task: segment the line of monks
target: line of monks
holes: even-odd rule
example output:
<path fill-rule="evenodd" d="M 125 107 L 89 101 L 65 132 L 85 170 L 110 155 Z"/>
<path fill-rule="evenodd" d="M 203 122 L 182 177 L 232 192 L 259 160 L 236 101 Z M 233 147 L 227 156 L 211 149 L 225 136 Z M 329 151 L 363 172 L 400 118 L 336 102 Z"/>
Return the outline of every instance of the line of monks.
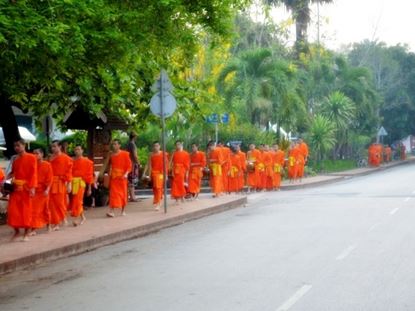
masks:
<path fill-rule="evenodd" d="M 74 227 L 81 224 L 85 221 L 83 206 L 84 191 L 90 194 L 93 180 L 93 162 L 82 155 L 84 151 L 80 145 L 75 148 L 75 155 L 73 159 L 61 151 L 61 145 L 59 141 L 54 141 L 51 146 L 52 154 L 48 161 L 44 160 L 44 153 L 42 149 L 37 149 L 30 153 L 26 152 L 25 143 L 22 139 L 13 143 L 16 154 L 11 160 L 11 169 L 7 176 L 0 170 L 0 182 L 10 179 L 8 190 L 4 183 L 2 192 L 9 191 L 8 216 L 7 223 L 15 230 L 13 240 L 19 236 L 21 228 L 24 232 L 23 241 L 28 241 L 29 237 L 35 235 L 37 230 L 46 226 L 49 231 L 58 230 L 60 225 L 66 221 L 68 210 L 73 218 Z"/>
<path fill-rule="evenodd" d="M 391 161 L 392 159 L 392 151 L 391 147 L 387 145 L 385 146 L 379 143 L 374 143 L 369 146 L 368 151 L 368 164 L 375 167 L 379 166 L 381 163 L 386 162 L 386 163 Z M 405 156 L 405 151 L 402 152 L 403 156 Z M 400 158 L 403 159 L 405 158 Z"/>
<path fill-rule="evenodd" d="M 199 150 L 197 143 L 191 145 L 192 150 L 190 154 L 183 149 L 183 144 L 180 140 L 175 143 L 176 150 L 170 155 L 161 151 L 159 142 L 153 143 L 153 149 L 143 173 L 143 178 L 152 181 L 153 193 L 153 202 L 155 209 L 159 211 L 163 194 L 164 181 L 163 172 L 171 178 L 171 196 L 178 204 L 189 194 L 193 199 L 197 199 L 200 192 L 203 175 L 209 174 L 210 187 L 214 197 L 227 193 L 235 193 L 242 192 L 245 186 L 248 185 L 248 191 L 276 190 L 280 188 L 282 177 L 286 168 L 290 182 L 300 181 L 304 174 L 304 166 L 306 165 L 309 152 L 307 144 L 301 140 L 292 144 L 287 154 L 276 144 L 271 147 L 262 144 L 258 150 L 254 144 L 250 144 L 247 153 L 242 152 L 239 145 L 226 146 L 222 143 L 209 142 L 206 153 Z M 163 156 L 166 164 L 163 169 Z"/>

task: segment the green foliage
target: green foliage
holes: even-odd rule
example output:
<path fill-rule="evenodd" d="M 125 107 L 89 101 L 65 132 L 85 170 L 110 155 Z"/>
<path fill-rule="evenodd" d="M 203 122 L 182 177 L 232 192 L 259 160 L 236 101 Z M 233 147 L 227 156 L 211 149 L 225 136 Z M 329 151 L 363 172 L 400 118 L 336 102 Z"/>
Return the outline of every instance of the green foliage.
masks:
<path fill-rule="evenodd" d="M 335 135 L 335 126 L 332 121 L 325 117 L 321 115 L 316 115 L 313 120 L 308 135 L 307 140 L 311 147 L 311 151 L 317 162 L 324 158 L 330 150 L 334 147 L 336 142 Z"/>
<path fill-rule="evenodd" d="M 78 145 L 82 146 L 85 151 L 85 155 L 87 155 L 86 150 L 87 152 L 87 133 L 84 131 L 75 131 L 74 134 L 64 137 L 60 142 L 68 144 L 67 149 L 68 154 L 73 154 L 74 148 Z"/>
<path fill-rule="evenodd" d="M 344 171 L 353 169 L 357 167 L 356 165 L 356 161 L 352 160 L 323 160 L 314 164 L 313 169 L 319 172 L 330 173 Z"/>

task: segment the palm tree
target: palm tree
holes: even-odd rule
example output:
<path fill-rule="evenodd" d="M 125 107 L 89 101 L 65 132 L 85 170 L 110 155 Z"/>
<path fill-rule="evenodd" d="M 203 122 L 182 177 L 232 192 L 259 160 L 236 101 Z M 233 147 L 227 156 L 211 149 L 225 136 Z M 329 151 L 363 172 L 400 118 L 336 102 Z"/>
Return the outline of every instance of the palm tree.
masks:
<path fill-rule="evenodd" d="M 223 93 L 228 104 L 232 103 L 233 99 L 236 98 L 243 102 L 248 119 L 252 124 L 260 126 L 268 123 L 264 120 L 264 116 L 271 116 L 272 103 L 270 99 L 272 86 L 272 76 L 274 67 L 271 50 L 263 48 L 246 51 L 225 66 L 218 78 L 218 90 Z"/>
<path fill-rule="evenodd" d="M 297 52 L 301 51 L 307 43 L 307 35 L 308 25 L 311 19 L 310 16 L 310 4 L 315 3 L 331 3 L 335 0 L 264 0 L 265 3 L 269 5 L 275 5 L 284 4 L 287 9 L 291 11 L 296 24 L 296 42 Z"/>
<path fill-rule="evenodd" d="M 352 100 L 343 94 L 342 92 L 337 91 L 330 94 L 323 102 L 319 108 L 320 113 L 331 121 L 335 125 L 336 133 L 337 146 L 334 151 L 334 159 L 345 143 L 347 143 L 348 133 L 349 128 L 351 127 L 356 115 L 356 109 L 355 105 Z"/>
<path fill-rule="evenodd" d="M 335 127 L 334 123 L 324 116 L 320 115 L 316 115 L 313 120 L 309 131 L 309 135 L 308 140 L 310 144 L 311 148 L 315 154 L 317 162 L 323 159 L 326 154 L 334 147 L 336 143 L 335 132 Z"/>

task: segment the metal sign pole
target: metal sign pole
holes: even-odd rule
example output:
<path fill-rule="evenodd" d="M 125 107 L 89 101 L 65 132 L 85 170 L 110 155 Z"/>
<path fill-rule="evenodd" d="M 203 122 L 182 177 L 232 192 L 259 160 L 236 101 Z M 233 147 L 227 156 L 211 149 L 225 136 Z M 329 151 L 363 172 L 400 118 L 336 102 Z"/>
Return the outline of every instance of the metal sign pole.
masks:
<path fill-rule="evenodd" d="M 160 74 L 160 107 L 162 126 L 162 148 L 163 156 L 162 154 L 163 160 L 163 183 L 164 193 L 163 197 L 164 207 L 164 213 L 167 213 L 167 182 L 166 165 L 167 165 L 165 156 L 166 152 L 165 130 L 165 118 L 163 108 L 163 94 L 164 96 L 163 87 L 163 81 L 162 74 Z"/>

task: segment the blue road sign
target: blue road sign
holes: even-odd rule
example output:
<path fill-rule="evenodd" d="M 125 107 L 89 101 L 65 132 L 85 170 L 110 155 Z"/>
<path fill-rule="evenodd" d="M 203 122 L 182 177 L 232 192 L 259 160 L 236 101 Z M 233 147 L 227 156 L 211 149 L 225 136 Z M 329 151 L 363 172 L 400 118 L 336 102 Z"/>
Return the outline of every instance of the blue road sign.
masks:
<path fill-rule="evenodd" d="M 221 115 L 221 119 L 222 123 L 227 124 L 229 123 L 229 113 L 226 113 Z"/>

